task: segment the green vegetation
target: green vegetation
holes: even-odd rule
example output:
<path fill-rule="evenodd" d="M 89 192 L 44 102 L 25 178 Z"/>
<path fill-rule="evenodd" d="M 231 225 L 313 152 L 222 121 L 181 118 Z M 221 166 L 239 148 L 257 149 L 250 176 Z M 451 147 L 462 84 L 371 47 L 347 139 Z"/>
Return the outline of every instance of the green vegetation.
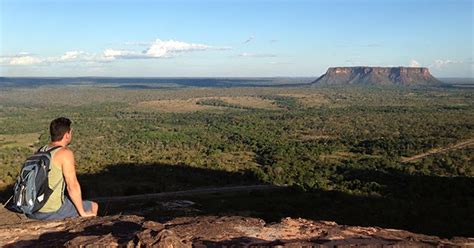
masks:
<path fill-rule="evenodd" d="M 0 179 L 5 187 L 12 184 L 24 159 L 34 151 L 31 144 L 36 148 L 48 141 L 48 124 L 54 117 L 67 116 L 73 120 L 74 138 L 71 148 L 75 151 L 79 175 L 84 183 L 84 195 L 89 196 L 101 196 L 135 194 L 209 186 L 263 183 L 293 186 L 302 191 L 301 196 L 315 192 L 322 197 L 340 194 L 381 199 L 366 207 L 369 213 L 382 208 L 380 204 L 393 204 L 404 209 L 400 214 L 380 215 L 376 218 L 409 218 L 410 214 L 421 216 L 418 210 L 408 213 L 410 208 L 417 209 L 420 197 L 433 205 L 433 216 L 423 216 L 436 219 L 442 208 L 450 207 L 455 220 L 474 223 L 472 203 L 474 199 L 474 169 L 472 145 L 407 163 L 400 162 L 403 157 L 409 157 L 435 148 L 448 146 L 474 138 L 474 91 L 459 89 L 423 88 L 417 89 L 389 88 L 277 88 L 260 89 L 239 88 L 223 89 L 139 90 L 107 90 L 91 87 L 75 88 L 12 90 L 0 92 L 0 137 L 8 137 L 8 145 L 0 142 Z M 195 101 L 199 105 L 219 106 L 219 109 L 180 113 L 170 113 L 152 109 L 135 109 L 137 102 L 167 99 L 189 99 L 209 96 L 251 96 L 273 101 L 278 108 L 273 109 L 251 108 L 212 98 Z M 320 104 L 306 105 L 313 96 L 323 99 Z M 385 220 L 386 225 L 405 228 L 408 224 L 399 224 Z M 22 134 L 38 134 L 30 141 L 25 141 Z M 297 207 L 291 215 L 304 214 L 306 210 Z M 436 204 L 444 197 L 449 197 L 449 203 Z M 441 186 L 447 180 L 456 187 Z M 287 209 L 281 213 L 274 212 L 275 216 L 289 213 Z M 456 228 L 443 234 L 456 234 Z M 11 137 L 22 137 L 17 142 Z M 196 172 L 198 168 L 209 172 Z"/>
<path fill-rule="evenodd" d="M 250 109 L 252 108 L 233 104 L 228 103 L 223 100 L 219 99 L 202 99 L 204 100 L 200 100 L 195 104 L 202 105 L 212 106 L 219 107 L 224 107 L 242 109 Z"/>

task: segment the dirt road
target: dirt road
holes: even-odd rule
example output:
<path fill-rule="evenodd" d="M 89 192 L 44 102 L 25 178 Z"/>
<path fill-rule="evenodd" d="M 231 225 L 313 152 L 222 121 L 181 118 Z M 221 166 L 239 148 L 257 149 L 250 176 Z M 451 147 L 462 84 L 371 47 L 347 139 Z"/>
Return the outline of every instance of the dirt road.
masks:
<path fill-rule="evenodd" d="M 474 139 L 470 139 L 465 141 L 455 144 L 442 148 L 436 148 L 424 153 L 418 154 L 411 157 L 402 157 L 401 162 L 405 163 L 413 161 L 429 156 L 436 154 L 441 153 L 447 152 L 451 150 L 459 149 L 470 146 L 470 145 L 474 145 Z"/>

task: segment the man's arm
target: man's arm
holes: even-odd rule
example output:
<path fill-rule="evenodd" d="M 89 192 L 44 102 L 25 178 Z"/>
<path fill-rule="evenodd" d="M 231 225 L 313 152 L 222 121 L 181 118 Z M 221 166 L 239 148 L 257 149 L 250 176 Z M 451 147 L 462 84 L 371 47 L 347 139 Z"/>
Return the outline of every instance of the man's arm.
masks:
<path fill-rule="evenodd" d="M 86 217 L 87 216 L 94 216 L 94 214 L 89 212 L 85 212 L 83 207 L 81 189 L 80 185 L 77 179 L 76 173 L 75 166 L 74 156 L 72 152 L 66 148 L 67 149 L 62 149 L 58 152 L 62 161 L 62 169 L 65 180 L 67 186 L 67 190 L 71 200 L 75 206 L 80 216 Z"/>

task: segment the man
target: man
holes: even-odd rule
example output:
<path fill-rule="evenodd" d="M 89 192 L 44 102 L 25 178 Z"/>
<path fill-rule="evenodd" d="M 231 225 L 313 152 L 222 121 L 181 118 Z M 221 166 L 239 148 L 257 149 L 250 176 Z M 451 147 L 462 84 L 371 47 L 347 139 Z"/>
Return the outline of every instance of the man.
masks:
<path fill-rule="evenodd" d="M 53 191 L 43 207 L 37 212 L 27 217 L 44 220 L 60 219 L 79 216 L 84 217 L 96 216 L 98 211 L 98 204 L 91 201 L 82 200 L 81 188 L 76 176 L 74 154 L 67 146 L 71 143 L 72 137 L 71 120 L 61 117 L 51 121 L 50 127 L 51 143 L 42 148 L 43 152 L 54 147 L 61 146 L 51 152 L 51 158 L 50 171 L 48 175 L 48 182 L 49 186 Z M 68 195 L 63 192 L 66 187 Z"/>

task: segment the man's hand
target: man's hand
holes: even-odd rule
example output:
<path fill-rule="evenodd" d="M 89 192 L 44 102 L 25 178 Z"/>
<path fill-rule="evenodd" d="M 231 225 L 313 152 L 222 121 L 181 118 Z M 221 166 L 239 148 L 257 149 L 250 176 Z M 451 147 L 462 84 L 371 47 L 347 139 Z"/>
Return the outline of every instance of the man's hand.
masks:
<path fill-rule="evenodd" d="M 97 215 L 92 211 L 87 211 L 79 214 L 81 215 L 79 216 L 84 217 L 94 217 Z"/>

